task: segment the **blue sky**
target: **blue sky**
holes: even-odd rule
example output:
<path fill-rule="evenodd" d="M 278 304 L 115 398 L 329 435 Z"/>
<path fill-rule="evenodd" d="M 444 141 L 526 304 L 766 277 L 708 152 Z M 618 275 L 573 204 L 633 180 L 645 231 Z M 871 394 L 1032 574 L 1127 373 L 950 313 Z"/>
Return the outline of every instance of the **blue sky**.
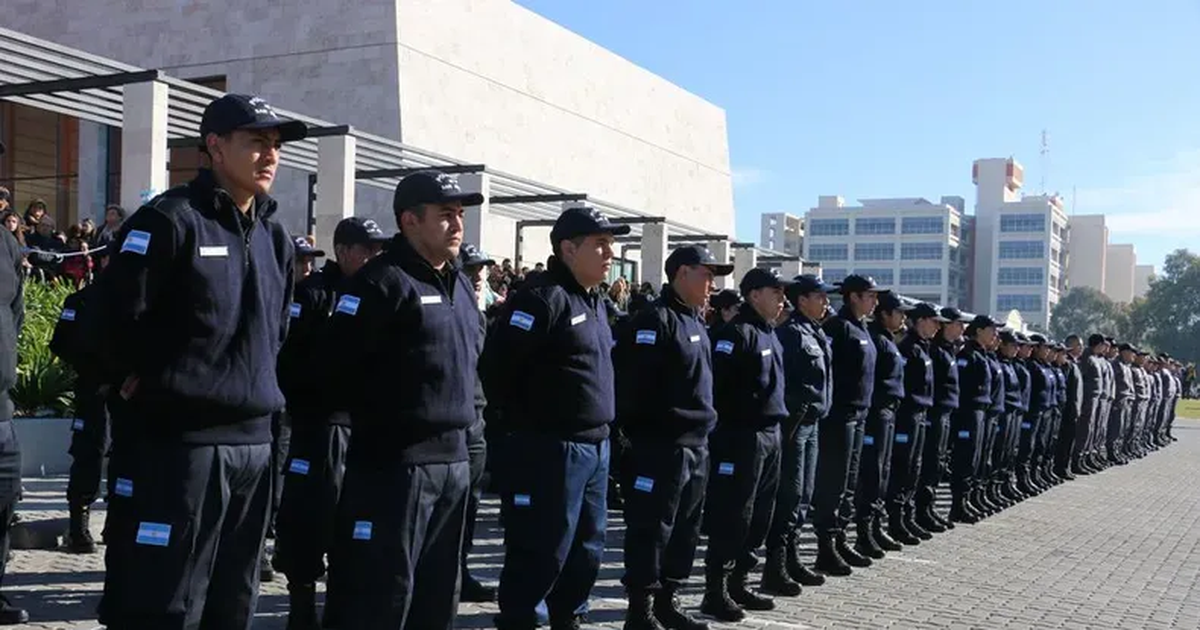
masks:
<path fill-rule="evenodd" d="M 854 0 L 850 2 L 732 0 L 518 0 L 523 5 L 726 109 L 740 239 L 757 239 L 760 213 L 783 210 L 802 215 L 824 193 L 848 198 L 961 195 L 972 205 L 971 163 L 975 158 L 1014 156 L 1026 167 L 1026 193 L 1037 194 L 1044 174 L 1047 192 L 1061 192 L 1078 214 L 1108 214 L 1112 242 L 1134 242 L 1141 263 L 1159 264 L 1176 247 L 1200 248 L 1200 2 L 1160 0 L 1151 3 L 1105 0 L 1011 0 L 1007 2 Z M 1042 129 L 1048 129 L 1050 152 L 1045 169 L 1039 151 Z"/>

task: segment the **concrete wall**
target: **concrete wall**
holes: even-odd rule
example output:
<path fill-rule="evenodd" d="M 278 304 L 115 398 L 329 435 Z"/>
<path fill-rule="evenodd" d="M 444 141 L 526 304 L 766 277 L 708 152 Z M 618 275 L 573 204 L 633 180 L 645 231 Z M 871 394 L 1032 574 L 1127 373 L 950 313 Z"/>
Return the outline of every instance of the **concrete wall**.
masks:
<path fill-rule="evenodd" d="M 1132 301 L 1135 294 L 1135 282 L 1136 252 L 1133 244 L 1109 244 L 1107 253 L 1106 282 L 1106 290 L 1108 297 L 1114 301 L 1127 303 Z"/>
<path fill-rule="evenodd" d="M 1068 245 L 1070 256 L 1068 271 L 1069 284 L 1071 288 L 1080 287 L 1088 287 L 1101 292 L 1105 291 L 1105 281 L 1109 231 L 1106 226 L 1104 215 L 1080 215 L 1070 217 L 1069 221 L 1070 235 Z"/>
<path fill-rule="evenodd" d="M 1135 269 L 1134 286 L 1134 298 L 1144 298 L 1149 291 L 1151 279 L 1155 276 L 1155 267 L 1152 265 L 1136 265 Z"/>

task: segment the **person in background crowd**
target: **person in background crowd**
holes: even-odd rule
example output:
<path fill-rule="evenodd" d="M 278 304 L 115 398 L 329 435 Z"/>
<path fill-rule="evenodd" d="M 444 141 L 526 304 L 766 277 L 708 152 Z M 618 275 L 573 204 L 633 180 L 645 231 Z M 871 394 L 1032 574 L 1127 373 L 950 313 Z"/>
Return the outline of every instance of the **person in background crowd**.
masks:
<path fill-rule="evenodd" d="M 103 226 L 96 233 L 92 245 L 96 247 L 103 246 L 112 241 L 120 229 L 126 217 L 126 212 L 121 206 L 114 204 L 108 204 L 105 209 L 105 217 Z"/>
<path fill-rule="evenodd" d="M 322 346 L 332 314 L 350 279 L 381 251 L 388 237 L 373 220 L 350 216 L 337 223 L 333 237 L 335 260 L 326 261 L 323 268 L 297 283 L 289 314 L 291 324 L 278 361 L 279 383 L 287 401 L 287 413 L 291 428 L 283 490 L 277 520 L 277 537 L 274 567 L 288 577 L 289 605 L 288 630 L 316 630 L 321 627 L 315 610 L 316 582 L 326 571 L 324 558 L 333 545 L 337 508 L 343 485 L 347 451 L 350 440 L 350 415 L 345 407 L 339 407 L 321 368 L 338 362 L 337 357 L 326 363 Z"/>
<path fill-rule="evenodd" d="M 951 428 L 953 435 L 951 479 L 952 500 L 951 521 L 970 524 L 977 523 L 983 516 L 983 511 L 974 501 L 979 484 L 977 473 L 981 462 L 986 415 L 992 404 L 992 369 L 986 354 L 997 334 L 998 322 L 985 315 L 977 315 L 966 329 L 967 342 L 958 355 L 957 362 L 960 378 L 960 405 L 952 420 Z"/>
<path fill-rule="evenodd" d="M 15 212 L 10 209 L 0 212 L 0 223 L 2 223 L 5 230 L 12 234 L 23 247 L 24 244 L 24 230 L 22 229 L 20 216 Z"/>
<path fill-rule="evenodd" d="M 97 228 L 94 221 L 91 217 L 86 217 L 79 223 L 80 233 L 80 238 L 84 240 L 86 243 L 90 244 L 94 241 L 97 234 Z"/>
<path fill-rule="evenodd" d="M 837 314 L 829 317 L 822 326 L 830 340 L 832 356 L 832 392 L 830 413 L 819 429 L 818 464 L 813 510 L 813 525 L 818 538 L 818 553 L 815 569 L 829 575 L 844 576 L 851 574 L 851 567 L 871 567 L 871 559 L 858 553 L 846 543 L 846 527 L 856 519 L 854 510 L 866 420 L 873 398 L 877 352 L 863 320 L 875 310 L 879 291 L 873 279 L 851 274 L 837 284 L 843 297 L 843 305 Z"/>
<path fill-rule="evenodd" d="M 625 630 L 707 630 L 707 626 L 682 611 L 677 594 L 690 575 L 699 538 L 705 495 L 710 472 L 708 437 L 718 421 L 713 401 L 712 348 L 697 309 L 705 304 L 714 285 L 714 278 L 731 274 L 734 266 L 720 263 L 702 246 L 683 246 L 673 251 L 664 265 L 669 283 L 659 299 L 632 318 L 630 327 L 617 339 L 616 358 L 618 417 L 629 442 L 622 486 L 628 490 L 625 505 L 625 574 L 622 581 L 630 598 Z"/>
<path fill-rule="evenodd" d="M 25 226 L 28 231 L 35 232 L 46 215 L 47 211 L 47 204 L 43 199 L 38 198 L 31 200 L 28 204 L 24 216 Z"/>
<path fill-rule="evenodd" d="M 890 538 L 905 545 L 917 545 L 921 540 L 932 538 L 932 533 L 918 525 L 915 498 L 920 476 L 927 432 L 927 416 L 934 403 L 935 384 L 934 363 L 929 354 L 931 339 L 937 334 L 940 324 L 949 323 L 948 319 L 942 317 L 934 305 L 922 302 L 907 312 L 909 323 L 908 332 L 898 347 L 902 362 L 905 395 L 896 414 L 894 445 L 892 453 L 892 467 L 887 490 L 887 528 Z"/>
<path fill-rule="evenodd" d="M 89 250 L 88 243 L 84 236 L 82 226 L 72 225 L 68 230 L 67 236 L 68 240 L 64 249 L 64 254 L 59 269 L 60 274 L 71 281 L 76 290 L 91 279 L 94 265 L 93 258 L 88 254 Z"/>
<path fill-rule="evenodd" d="M 153 198 L 126 222 L 116 240 L 119 248 L 102 277 L 101 357 L 106 378 L 128 403 L 117 423 L 124 425 L 112 466 L 122 471 L 108 511 L 105 588 L 100 605 L 100 622 L 112 628 L 250 628 L 258 596 L 260 562 L 271 502 L 271 416 L 285 405 L 276 376 L 276 358 L 286 334 L 292 291 L 294 247 L 284 228 L 272 218 L 278 206 L 268 194 L 275 177 L 281 144 L 307 137 L 303 122 L 282 120 L 260 99 L 229 93 L 206 106 L 200 126 L 204 167 L 192 181 Z"/>
<path fill-rule="evenodd" d="M 713 333 L 714 404 L 718 415 L 717 427 L 711 436 L 712 462 L 705 517 L 710 541 L 705 559 L 706 588 L 700 611 L 722 621 L 735 622 L 744 618 L 744 610 L 773 610 L 774 600 L 757 595 L 746 587 L 749 572 L 758 561 L 754 554 L 769 532 L 779 482 L 781 446 L 779 424 L 788 417 L 785 399 L 782 348 L 771 326 L 784 307 L 784 291 L 791 283 L 757 267 L 747 272 L 738 285 L 745 302 L 733 320 Z"/>
<path fill-rule="evenodd" d="M 0 581 L 4 577 L 8 559 L 9 533 L 21 489 L 20 468 L 21 457 L 19 444 L 12 421 L 14 407 L 8 393 L 16 382 L 17 342 L 24 320 L 23 280 L 24 276 L 20 246 L 10 230 L 2 230 L 0 234 Z M 6 597 L 0 594 L 0 625 L 17 625 L 29 622 L 29 614 L 24 610 L 13 606 Z M 0 143 L 0 154 L 3 147 Z"/>
<path fill-rule="evenodd" d="M 65 248 L 65 243 L 57 238 L 54 220 L 45 214 L 43 210 L 33 212 L 32 216 L 40 217 L 33 231 L 26 236 L 26 244 L 32 251 L 28 257 L 34 269 L 46 280 L 57 277 L 57 268 L 62 259 L 61 253 Z M 26 222 L 30 220 L 31 214 L 28 210 L 26 216 Z"/>
<path fill-rule="evenodd" d="M 292 236 L 296 255 L 296 263 L 294 271 L 294 279 L 297 284 L 311 275 L 316 270 L 318 258 L 324 258 L 327 254 L 322 250 L 320 250 L 313 246 L 308 237 L 302 236 Z"/>
<path fill-rule="evenodd" d="M 829 342 L 819 324 L 829 304 L 828 293 L 837 290 L 812 274 L 797 276 L 785 291 L 785 297 L 794 306 L 790 318 L 775 331 L 783 351 L 785 395 L 788 417 L 781 425 L 782 447 L 780 486 L 777 494 L 772 524 L 767 537 L 767 562 L 762 579 L 762 590 L 770 595 L 799 596 L 802 585 L 819 586 L 826 579 L 801 562 L 798 549 L 799 532 L 809 517 L 816 480 L 818 449 L 818 425 L 828 412 L 832 391 L 832 355 Z"/>
<path fill-rule="evenodd" d="M 482 493 L 487 460 L 487 450 L 485 412 L 487 403 L 481 379 L 476 373 L 475 382 L 476 420 L 466 431 L 466 443 L 468 454 L 470 477 L 470 491 L 468 495 L 460 567 L 461 584 L 460 595 L 462 602 L 490 602 L 496 599 L 496 590 L 483 584 L 469 572 L 468 557 L 473 545 L 476 521 Z M 485 296 L 490 293 L 486 281 L 490 268 L 496 264 L 471 243 L 464 243 L 460 249 L 460 263 L 467 278 L 472 282 L 480 312 L 480 334 L 478 340 L 478 351 L 482 352 L 484 341 L 489 326 L 484 312 L 495 304 Z"/>
<path fill-rule="evenodd" d="M 507 300 L 488 339 L 480 361 L 487 398 L 503 438 L 493 446 L 494 478 L 502 500 L 501 515 L 505 529 L 505 555 L 498 595 L 500 610 L 496 623 L 498 630 L 525 630 L 538 626 L 537 608 L 543 601 L 548 609 L 552 630 L 567 630 L 581 627 L 602 560 L 606 530 L 610 456 L 609 431 L 616 414 L 611 330 L 605 303 L 596 289 L 611 270 L 615 237 L 629 234 L 630 226 L 611 222 L 594 208 L 577 207 L 564 210 L 550 232 L 552 252 L 549 267 Z"/>
<path fill-rule="evenodd" d="M 478 192 L 462 192 L 455 177 L 428 169 L 407 175 L 396 187 L 392 208 L 400 231 L 384 251 L 356 274 L 335 308 L 328 336 L 329 354 L 345 361 L 339 401 L 350 409 L 353 424 L 329 577 L 325 625 L 350 630 L 374 628 L 452 629 L 459 599 L 459 572 L 464 525 L 471 483 L 466 430 L 477 422 L 476 386 L 482 320 L 473 288 L 459 265 L 465 207 L 481 205 L 485 198 Z"/>
<path fill-rule="evenodd" d="M 6 187 L 0 186 L 0 213 L 9 213 L 12 209 L 12 195 L 10 190 Z"/>
<path fill-rule="evenodd" d="M 623 277 L 618 277 L 609 288 L 608 295 L 614 305 L 618 310 L 622 311 L 627 310 L 630 294 L 628 281 Z"/>
<path fill-rule="evenodd" d="M 736 315 L 742 302 L 742 296 L 734 289 L 723 289 L 710 296 L 709 303 L 710 307 L 707 324 L 711 335 L 717 327 L 722 326 L 732 320 Z"/>

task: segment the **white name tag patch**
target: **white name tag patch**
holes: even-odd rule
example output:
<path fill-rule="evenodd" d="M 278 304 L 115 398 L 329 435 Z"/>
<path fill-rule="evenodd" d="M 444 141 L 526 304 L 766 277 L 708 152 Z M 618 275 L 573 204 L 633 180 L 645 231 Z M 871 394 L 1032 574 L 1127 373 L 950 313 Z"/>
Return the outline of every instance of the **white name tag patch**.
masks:
<path fill-rule="evenodd" d="M 572 326 L 579 325 L 587 320 L 587 313 L 582 313 L 571 318 L 570 322 Z"/>
<path fill-rule="evenodd" d="M 691 335 L 688 340 L 692 343 L 697 343 L 700 341 L 701 337 L 700 335 Z"/>
<path fill-rule="evenodd" d="M 442 304 L 442 296 L 438 295 L 422 295 L 420 298 L 420 304 L 423 305 Z"/>
<path fill-rule="evenodd" d="M 869 340 L 864 339 L 860 339 L 862 340 L 859 340 L 860 345 L 865 347 L 869 344 Z"/>
<path fill-rule="evenodd" d="M 228 257 L 228 247 L 223 245 L 221 246 L 201 246 L 199 249 L 199 255 L 202 257 Z"/>
<path fill-rule="evenodd" d="M 772 353 L 772 349 L 768 348 L 767 349 L 763 349 L 761 352 L 761 356 L 766 357 L 770 356 Z"/>

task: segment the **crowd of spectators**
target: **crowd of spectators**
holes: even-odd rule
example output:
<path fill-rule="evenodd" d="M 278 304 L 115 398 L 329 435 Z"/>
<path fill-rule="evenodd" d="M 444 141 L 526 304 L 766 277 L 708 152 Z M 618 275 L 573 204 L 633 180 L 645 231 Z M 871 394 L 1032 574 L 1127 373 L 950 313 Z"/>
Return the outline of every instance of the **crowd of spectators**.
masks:
<path fill-rule="evenodd" d="M 104 253 L 108 244 L 115 236 L 126 216 L 125 210 L 117 205 L 106 206 L 104 224 L 98 227 L 91 217 L 61 229 L 49 213 L 46 202 L 35 198 L 26 205 L 23 215 L 11 206 L 12 197 L 8 189 L 0 187 L 0 224 L 15 236 L 24 253 L 24 266 L 30 277 L 36 280 L 54 282 L 67 282 L 77 288 L 91 282 L 96 267 L 96 258 Z"/>

